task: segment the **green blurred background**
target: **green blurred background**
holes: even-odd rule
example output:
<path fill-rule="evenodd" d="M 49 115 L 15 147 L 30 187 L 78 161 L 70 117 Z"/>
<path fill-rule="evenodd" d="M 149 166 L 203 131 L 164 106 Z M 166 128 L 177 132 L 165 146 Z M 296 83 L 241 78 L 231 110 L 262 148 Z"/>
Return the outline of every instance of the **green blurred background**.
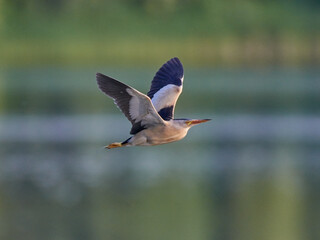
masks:
<path fill-rule="evenodd" d="M 49 240 L 77 239 L 140 240 L 146 239 L 221 240 L 281 240 L 320 239 L 320 68 L 320 3 L 316 0 L 232 0 L 228 1 L 216 0 L 68 0 L 0 0 L 0 239 Z M 185 68 L 184 91 L 177 104 L 176 117 L 213 118 L 211 122 L 192 128 L 185 140 L 162 146 L 126 148 L 107 151 L 101 146 L 128 138 L 130 124 L 109 99 L 100 92 L 95 82 L 95 72 L 103 72 L 146 93 L 156 71 L 171 57 L 179 57 Z"/>
<path fill-rule="evenodd" d="M 233 0 L 229 1 L 217 0 L 131 0 L 108 1 L 90 0 L 71 0 L 67 1 L 57 0 L 31 0 L 27 1 L 19 0 L 0 0 L 0 38 L 1 64 L 10 66 L 18 64 L 23 65 L 42 64 L 95 65 L 114 64 L 138 65 L 154 64 L 173 55 L 183 58 L 185 62 L 193 66 L 232 65 L 263 65 L 267 64 L 296 65 L 314 65 L 319 64 L 320 49 L 319 43 L 320 37 L 320 30 L 319 1 L 315 0 L 254 0 Z"/>

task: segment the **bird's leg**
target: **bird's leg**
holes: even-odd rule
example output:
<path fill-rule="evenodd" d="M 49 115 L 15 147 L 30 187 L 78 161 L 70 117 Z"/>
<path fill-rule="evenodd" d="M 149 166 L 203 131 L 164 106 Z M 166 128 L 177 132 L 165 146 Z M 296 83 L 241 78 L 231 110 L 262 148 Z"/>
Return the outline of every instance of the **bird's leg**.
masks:
<path fill-rule="evenodd" d="M 124 145 L 120 142 L 114 142 L 116 143 L 112 143 L 107 146 L 105 146 L 105 148 L 110 149 L 120 147 L 122 147 Z"/>
<path fill-rule="evenodd" d="M 112 148 L 123 147 L 129 144 L 129 140 L 131 139 L 131 137 L 129 138 L 123 142 L 118 142 L 112 143 L 105 147 L 105 148 L 110 149 Z"/>

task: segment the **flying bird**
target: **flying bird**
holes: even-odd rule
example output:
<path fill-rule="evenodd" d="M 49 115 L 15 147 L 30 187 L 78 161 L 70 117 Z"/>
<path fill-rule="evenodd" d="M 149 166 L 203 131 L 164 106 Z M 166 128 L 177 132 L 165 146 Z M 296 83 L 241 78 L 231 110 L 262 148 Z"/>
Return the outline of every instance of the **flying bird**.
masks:
<path fill-rule="evenodd" d="M 99 88 L 108 96 L 113 99 L 118 108 L 123 112 L 132 125 L 130 133 L 132 136 L 122 142 L 114 142 L 105 147 L 109 149 L 127 146 L 148 146 L 168 143 L 180 140 L 185 137 L 188 131 L 192 126 L 209 121 L 211 119 L 174 119 L 174 111 L 177 100 L 182 91 L 183 86 L 184 74 L 183 66 L 178 58 L 172 58 L 159 69 L 152 81 L 150 90 L 146 95 L 127 85 L 108 76 L 98 73 L 96 74 L 96 78 Z"/>

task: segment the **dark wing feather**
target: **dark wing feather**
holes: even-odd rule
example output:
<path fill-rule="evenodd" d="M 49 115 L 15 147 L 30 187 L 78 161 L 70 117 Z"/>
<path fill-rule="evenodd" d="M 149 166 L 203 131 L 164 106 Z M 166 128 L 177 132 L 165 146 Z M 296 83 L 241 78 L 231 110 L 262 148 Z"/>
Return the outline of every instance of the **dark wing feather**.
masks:
<path fill-rule="evenodd" d="M 131 123 L 132 123 L 131 134 L 135 134 L 140 131 L 154 124 L 163 124 L 163 120 L 161 118 L 157 113 L 152 104 L 150 98 L 133 88 L 118 81 L 110 77 L 104 75 L 100 73 L 96 73 L 96 77 L 99 88 L 106 94 L 113 99 L 115 103 L 124 114 Z M 134 101 L 131 100 L 134 98 Z"/>
<path fill-rule="evenodd" d="M 159 91 L 162 88 L 169 84 L 172 84 L 177 86 L 181 86 L 184 73 L 184 70 L 182 65 L 180 61 L 177 57 L 171 59 L 162 66 L 158 71 L 154 77 L 151 84 L 151 87 L 147 95 L 152 99 L 155 93 Z"/>
<path fill-rule="evenodd" d="M 124 114 L 131 123 L 134 125 L 135 121 L 131 116 L 129 110 L 129 101 L 130 101 L 132 97 L 127 91 L 127 89 L 131 89 L 132 88 L 110 77 L 104 75 L 100 73 L 97 73 L 96 76 L 97 82 L 100 89 L 106 94 L 110 97 L 113 98 L 115 103 Z"/>
<path fill-rule="evenodd" d="M 158 112 L 161 117 L 165 120 L 169 120 L 173 118 L 175 105 L 178 98 L 182 91 L 182 88 L 184 73 L 183 67 L 179 59 L 175 57 L 171 59 L 167 62 L 159 69 L 154 78 L 151 84 L 151 87 L 147 95 L 152 99 L 152 102 L 155 108 Z"/>

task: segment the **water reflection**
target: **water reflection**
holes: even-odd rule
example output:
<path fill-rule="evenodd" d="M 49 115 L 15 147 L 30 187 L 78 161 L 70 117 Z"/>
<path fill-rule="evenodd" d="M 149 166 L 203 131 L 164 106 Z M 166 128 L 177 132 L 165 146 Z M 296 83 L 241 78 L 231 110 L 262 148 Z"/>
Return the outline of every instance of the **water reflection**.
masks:
<path fill-rule="evenodd" d="M 6 77 L 2 88 L 7 91 L 0 118 L 0 238 L 6 239 L 178 239 L 319 239 L 320 235 L 320 190 L 320 118 L 317 112 L 307 114 L 297 111 L 289 113 L 272 111 L 246 113 L 252 104 L 244 105 L 243 113 L 221 112 L 216 113 L 210 104 L 196 111 L 189 105 L 188 93 L 183 93 L 180 116 L 212 117 L 213 122 L 191 129 L 187 138 L 182 141 L 162 146 L 115 149 L 107 151 L 101 147 L 105 144 L 126 138 L 130 127 L 128 122 L 111 107 L 103 114 L 99 107 L 109 104 L 107 99 L 95 97 L 96 91 L 90 89 L 91 83 L 80 83 L 96 101 L 106 100 L 94 108 L 86 109 L 92 100 L 79 96 L 78 88 L 61 87 L 62 81 L 42 88 L 52 93 L 39 93 L 33 98 L 34 88 L 27 89 L 23 98 L 17 94 L 23 90 L 18 87 L 4 87 L 9 82 Z M 294 91 L 298 98 L 308 92 L 310 98 L 316 98 L 311 91 L 298 88 Z M 53 101 L 53 96 L 62 92 L 63 96 L 57 106 Z M 241 98 L 245 104 L 248 95 L 254 98 L 247 91 Z M 307 109 L 313 109 L 313 103 L 307 102 Z M 198 89 L 199 96 L 208 89 Z M 35 99 L 44 101 L 33 106 Z M 61 75 L 64 80 L 72 74 Z M 279 94 L 287 94 L 285 87 Z M 222 88 L 224 93 L 228 93 L 228 88 Z M 64 103 L 64 109 L 59 108 L 60 103 Z M 66 109 L 73 109 L 70 113 L 66 113 Z M 37 71 L 30 76 L 37 76 Z M 184 111 L 190 107 L 191 111 Z"/>

